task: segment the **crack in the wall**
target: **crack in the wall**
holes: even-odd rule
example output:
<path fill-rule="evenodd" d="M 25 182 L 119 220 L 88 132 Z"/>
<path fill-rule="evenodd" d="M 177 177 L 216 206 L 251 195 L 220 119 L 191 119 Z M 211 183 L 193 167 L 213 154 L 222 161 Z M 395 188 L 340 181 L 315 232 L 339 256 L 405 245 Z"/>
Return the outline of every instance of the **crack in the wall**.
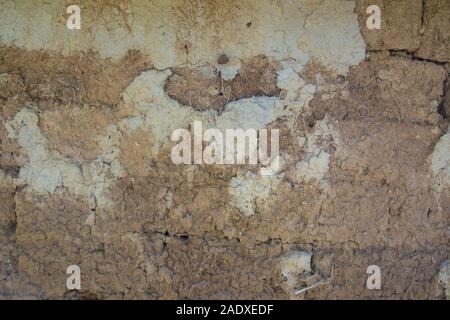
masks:
<path fill-rule="evenodd" d="M 443 85 L 443 95 L 440 103 L 438 106 L 438 113 L 442 115 L 443 118 L 448 120 L 450 116 L 449 111 L 450 113 L 450 81 L 449 83 L 450 74 L 449 74 Z"/>

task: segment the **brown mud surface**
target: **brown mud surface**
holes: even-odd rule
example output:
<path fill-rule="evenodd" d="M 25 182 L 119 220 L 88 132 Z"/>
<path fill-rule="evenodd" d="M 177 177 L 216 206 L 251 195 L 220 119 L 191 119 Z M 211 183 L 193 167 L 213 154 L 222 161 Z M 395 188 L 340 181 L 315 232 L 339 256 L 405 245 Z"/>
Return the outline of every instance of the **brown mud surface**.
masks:
<path fill-rule="evenodd" d="M 363 59 L 346 63 L 349 71 L 343 71 L 342 64 L 326 59 L 332 52 L 317 53 L 313 39 L 293 41 L 301 48 L 309 48 L 309 59 L 300 67 L 290 67 L 294 60 L 248 50 L 240 49 L 245 30 L 279 23 L 256 18 L 264 12 L 237 10 L 235 1 L 222 1 L 194 10 L 195 4 L 187 1 L 168 1 L 172 6 L 154 6 L 163 13 L 173 9 L 181 31 L 189 27 L 216 30 L 217 54 L 206 62 L 174 63 L 166 68 L 156 67 L 154 55 L 132 48 L 119 59 L 106 58 L 94 50 L 66 53 L 51 49 L 16 46 L 0 39 L 0 298 L 133 299 L 442 299 L 449 295 L 448 272 L 441 271 L 449 256 L 450 177 L 449 88 L 450 38 L 449 31 L 450 1 L 356 1 L 349 13 L 361 35 Z M 257 115 L 244 113 L 256 103 L 263 105 L 275 100 L 282 106 L 264 123 L 267 127 L 280 129 L 281 174 L 267 179 L 258 175 L 259 166 L 173 165 L 170 156 L 170 126 L 189 127 L 193 119 L 214 119 L 216 125 L 226 122 L 234 106 L 245 119 L 259 119 Z M 94 23 L 109 25 L 117 18 L 121 29 L 136 28 L 125 1 L 112 5 L 98 1 L 96 8 L 82 7 L 105 16 Z M 225 41 L 237 37 L 236 47 L 225 55 L 219 42 L 224 17 L 232 15 L 244 27 L 243 34 L 223 34 Z M 333 14 L 321 1 L 298 1 L 315 5 L 304 25 L 307 32 L 320 32 L 321 21 L 331 18 L 314 12 Z M 365 29 L 367 4 L 379 4 L 383 14 L 383 29 L 376 33 Z M 366 289 L 367 266 L 379 265 L 382 272 L 382 290 Z M 82 290 L 66 290 L 67 266 L 80 265 Z M 297 252 L 310 253 L 311 263 L 304 269 L 294 261 Z M 294 292 L 310 284 L 306 279 L 312 275 L 323 284 L 299 295 Z M 290 11 L 277 1 L 266 1 L 288 16 Z M 181 36 L 174 49 L 189 53 L 188 43 L 180 50 Z M 274 50 L 290 54 L 288 45 Z M 284 42 L 289 43 L 289 32 L 283 31 Z M 202 45 L 190 39 L 193 50 Z"/>

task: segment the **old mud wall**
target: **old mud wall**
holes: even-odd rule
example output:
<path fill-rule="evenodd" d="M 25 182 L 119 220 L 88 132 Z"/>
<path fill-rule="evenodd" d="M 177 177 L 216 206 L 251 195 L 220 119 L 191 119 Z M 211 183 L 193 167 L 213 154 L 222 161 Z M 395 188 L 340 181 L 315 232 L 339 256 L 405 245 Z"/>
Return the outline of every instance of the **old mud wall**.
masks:
<path fill-rule="evenodd" d="M 220 0 L 78 1 L 82 18 L 81 30 L 66 29 L 66 9 L 73 1 L 0 0 L 0 298 L 25 298 L 139 298 L 146 299 L 185 298 L 327 299 L 362 298 L 442 299 L 449 296 L 450 133 L 449 126 L 450 1 L 437 0 L 375 0 L 371 1 L 323 0 Z M 214 128 L 279 128 L 281 168 L 275 176 L 260 176 L 260 165 L 175 165 L 171 160 L 171 132 L 178 128 L 189 128 L 196 119 Z M 373 3 L 382 9 L 382 29 L 368 31 L 366 8 Z M 81 291 L 66 289 L 66 267 L 77 264 L 81 270 Z M 382 277 L 382 290 L 366 289 L 367 266 L 379 265 Z M 297 290 L 320 282 L 320 286 L 301 292 Z"/>

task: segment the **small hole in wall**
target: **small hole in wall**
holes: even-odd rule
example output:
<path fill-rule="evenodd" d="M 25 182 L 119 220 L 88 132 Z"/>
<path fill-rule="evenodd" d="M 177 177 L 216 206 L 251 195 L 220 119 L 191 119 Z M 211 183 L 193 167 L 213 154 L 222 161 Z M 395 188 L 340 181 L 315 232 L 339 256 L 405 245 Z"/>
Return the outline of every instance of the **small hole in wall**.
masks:
<path fill-rule="evenodd" d="M 229 57 L 225 54 L 221 54 L 218 58 L 217 63 L 221 65 L 226 64 L 229 62 Z"/>
<path fill-rule="evenodd" d="M 251 21 L 246 24 L 247 28 L 250 28 L 252 26 L 252 22 Z"/>

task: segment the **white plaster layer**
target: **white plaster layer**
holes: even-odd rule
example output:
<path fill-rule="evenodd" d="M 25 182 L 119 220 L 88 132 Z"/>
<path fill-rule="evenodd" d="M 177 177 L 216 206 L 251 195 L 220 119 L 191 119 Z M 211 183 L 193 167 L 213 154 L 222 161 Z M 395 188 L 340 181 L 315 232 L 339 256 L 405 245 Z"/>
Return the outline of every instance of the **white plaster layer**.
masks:
<path fill-rule="evenodd" d="M 313 132 L 307 134 L 306 138 L 299 142 L 303 145 L 306 153 L 302 160 L 297 163 L 296 166 L 295 177 L 298 182 L 305 182 L 314 181 L 319 183 L 325 190 L 328 186 L 328 182 L 326 178 L 326 175 L 329 169 L 330 159 L 331 155 L 328 151 L 328 144 L 332 142 L 335 143 L 337 134 L 332 125 L 328 123 L 326 119 L 318 121 L 315 126 Z"/>
<path fill-rule="evenodd" d="M 106 206 L 108 201 L 104 194 L 104 192 L 108 185 L 108 176 L 118 176 L 122 171 L 117 160 L 117 149 L 113 147 L 115 138 L 114 128 L 112 127 L 108 136 L 108 141 L 104 141 L 101 145 L 104 153 L 98 156 L 96 160 L 79 164 L 67 159 L 62 158 L 58 153 L 49 150 L 48 146 L 48 142 L 43 135 L 38 125 L 38 117 L 36 113 L 30 109 L 24 108 L 11 120 L 7 123 L 7 127 L 9 137 L 17 140 L 22 149 L 28 157 L 28 162 L 20 169 L 19 177 L 15 183 L 25 185 L 33 191 L 41 194 L 52 193 L 56 192 L 58 188 L 64 188 L 76 195 L 84 196 L 91 201 L 91 205 L 95 208 L 97 205 Z M 105 162 L 111 162 L 111 165 L 106 165 Z"/>
<path fill-rule="evenodd" d="M 307 252 L 301 251 L 295 251 L 281 258 L 280 265 L 281 272 L 282 276 L 286 279 L 289 291 L 295 290 L 298 283 L 298 277 L 302 276 L 302 274 L 311 272 L 311 262 L 312 254 Z"/>
<path fill-rule="evenodd" d="M 236 1 L 208 1 L 188 2 L 184 0 L 136 0 L 115 4 L 86 1 L 81 3 L 81 30 L 69 30 L 66 26 L 67 16 L 66 12 L 67 4 L 63 1 L 29 0 L 0 0 L 0 42 L 5 45 L 15 45 L 30 50 L 55 50 L 64 54 L 92 50 L 98 52 L 102 58 L 119 58 L 125 56 L 129 50 L 135 49 L 148 56 L 158 69 L 189 63 L 199 65 L 206 63 L 214 64 L 221 53 L 226 53 L 231 57 L 243 59 L 262 54 L 280 59 L 293 58 L 303 65 L 312 58 L 332 69 L 345 73 L 350 65 L 356 64 L 365 57 L 365 45 L 358 27 L 357 17 L 354 11 L 355 1 L 329 0 L 296 0 L 282 1 L 258 0 Z M 231 77 L 233 72 L 224 72 L 225 77 Z"/>
<path fill-rule="evenodd" d="M 262 200 L 266 201 L 276 188 L 279 182 L 279 177 L 271 177 L 256 175 L 248 171 L 245 175 L 232 178 L 229 183 L 228 191 L 231 197 L 231 204 L 235 206 L 243 216 L 250 217 L 256 213 L 256 200 Z"/>

